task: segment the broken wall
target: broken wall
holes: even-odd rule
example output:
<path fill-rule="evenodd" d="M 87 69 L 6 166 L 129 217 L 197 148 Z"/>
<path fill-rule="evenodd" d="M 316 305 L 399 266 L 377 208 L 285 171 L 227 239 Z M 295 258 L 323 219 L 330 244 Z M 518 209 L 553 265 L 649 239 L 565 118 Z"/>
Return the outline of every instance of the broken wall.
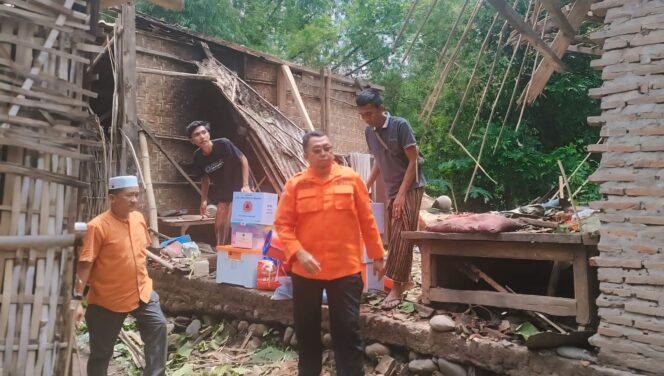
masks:
<path fill-rule="evenodd" d="M 591 38 L 604 42 L 602 58 L 592 62 L 593 66 L 602 70 L 603 86 L 590 91 L 590 95 L 601 99 L 602 115 L 589 118 L 590 125 L 602 125 L 601 136 L 606 138 L 604 143 L 590 146 L 591 151 L 602 153 L 600 167 L 590 179 L 601 184 L 602 201 L 594 202 L 591 206 L 602 211 L 601 239 L 598 247 L 601 255 L 591 260 L 598 268 L 601 294 L 597 301 L 601 320 L 597 334 L 590 341 L 600 348 L 600 361 L 618 366 L 661 375 L 661 363 L 664 359 L 664 184 L 664 60 L 664 4 L 660 1 L 607 0 L 592 5 L 593 13 L 606 16 L 603 30 L 591 34 Z"/>
<path fill-rule="evenodd" d="M 185 165 L 190 163 L 195 147 L 189 143 L 184 128 L 191 121 L 213 115 L 209 107 L 209 82 L 155 74 L 147 74 L 138 72 L 137 103 L 138 118 L 154 133 L 161 144 L 177 162 Z M 204 55 L 197 38 L 184 33 L 182 29 L 161 25 L 153 28 L 154 21 L 138 17 L 136 38 L 137 50 L 137 67 L 188 73 L 197 73 L 195 62 L 203 61 Z M 330 101 L 331 113 L 327 131 L 333 141 L 336 153 L 368 152 L 364 136 L 364 125 L 356 112 L 354 103 L 356 90 L 351 80 L 333 76 Z M 280 64 L 275 61 L 207 41 L 216 58 L 233 71 L 269 102 L 277 106 L 277 82 L 280 75 Z M 158 210 L 187 208 L 190 213 L 198 213 L 198 197 L 162 153 L 151 142 L 149 143 L 153 182 Z M 309 68 L 292 66 L 292 72 L 314 127 L 321 129 L 321 78 Z M 305 129 L 305 123 L 296 106 L 291 92 L 287 89 L 284 102 L 278 108 L 297 125 Z M 241 144 L 244 140 L 232 140 Z M 219 101 L 224 100 L 220 94 Z M 224 119 L 216 119 L 221 123 Z"/>

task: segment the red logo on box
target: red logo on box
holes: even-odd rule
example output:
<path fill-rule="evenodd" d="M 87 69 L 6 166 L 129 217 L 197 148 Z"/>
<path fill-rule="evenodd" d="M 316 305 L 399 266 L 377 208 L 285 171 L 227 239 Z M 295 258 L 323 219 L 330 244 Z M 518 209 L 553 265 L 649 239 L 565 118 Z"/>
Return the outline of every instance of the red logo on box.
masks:
<path fill-rule="evenodd" d="M 253 208 L 253 205 L 251 201 L 245 201 L 243 205 L 243 211 L 246 212 L 251 212 Z"/>

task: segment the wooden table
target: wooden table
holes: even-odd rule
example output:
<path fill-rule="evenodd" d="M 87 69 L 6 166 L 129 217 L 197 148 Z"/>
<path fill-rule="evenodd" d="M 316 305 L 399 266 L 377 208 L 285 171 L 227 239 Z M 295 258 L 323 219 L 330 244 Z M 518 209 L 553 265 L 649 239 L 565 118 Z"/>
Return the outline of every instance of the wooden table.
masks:
<path fill-rule="evenodd" d="M 404 232 L 404 237 L 411 240 L 419 247 L 422 258 L 422 300 L 426 305 L 432 301 L 454 303 L 474 304 L 541 312 L 559 316 L 576 316 L 576 321 L 581 325 L 588 325 L 594 315 L 593 303 L 597 281 L 590 278 L 588 259 L 597 253 L 597 240 L 579 233 L 559 234 L 537 233 L 466 234 L 456 233 L 452 234 L 416 231 Z M 449 289 L 437 286 L 439 256 L 452 256 L 530 260 L 567 261 L 572 263 L 574 282 L 574 298 L 568 298 L 487 291 L 478 291 Z"/>
<path fill-rule="evenodd" d="M 199 225 L 214 225 L 215 217 L 202 219 L 201 215 L 183 215 L 176 217 L 159 217 L 159 226 L 174 227 L 178 228 L 180 235 L 185 235 L 189 227 Z"/>

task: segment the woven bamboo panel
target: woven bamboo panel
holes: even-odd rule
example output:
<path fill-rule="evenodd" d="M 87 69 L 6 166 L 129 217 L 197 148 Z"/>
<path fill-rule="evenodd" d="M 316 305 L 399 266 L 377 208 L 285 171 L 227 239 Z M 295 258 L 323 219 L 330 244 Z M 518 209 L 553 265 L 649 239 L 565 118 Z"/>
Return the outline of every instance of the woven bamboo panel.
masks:
<path fill-rule="evenodd" d="M 86 8 L 91 3 L 72 0 L 7 0 L 0 3 L 0 375 L 42 375 L 63 374 L 72 339 L 69 305 L 73 275 L 73 230 L 79 190 L 87 185 L 78 179 L 82 162 L 90 161 L 93 157 L 83 151 L 81 147 L 94 147 L 98 145 L 80 125 L 88 118 L 87 97 L 95 94 L 82 88 L 85 65 L 90 62 L 85 52 L 94 49 L 87 43 L 90 18 Z"/>

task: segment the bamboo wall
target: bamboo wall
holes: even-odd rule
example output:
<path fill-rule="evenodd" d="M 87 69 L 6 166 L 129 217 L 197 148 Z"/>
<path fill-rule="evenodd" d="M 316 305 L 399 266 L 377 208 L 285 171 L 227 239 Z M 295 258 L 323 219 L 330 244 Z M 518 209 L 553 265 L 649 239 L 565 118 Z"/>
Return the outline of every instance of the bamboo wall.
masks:
<path fill-rule="evenodd" d="M 73 337 L 69 309 L 73 271 L 73 229 L 79 190 L 88 186 L 78 179 L 81 164 L 93 158 L 80 148 L 98 146 L 91 132 L 82 130 L 81 126 L 88 118 L 87 97 L 95 94 L 82 88 L 85 66 L 90 62 L 85 53 L 96 51 L 96 46 L 89 44 L 90 7 L 96 3 L 71 0 L 50 0 L 46 1 L 0 1 L 0 375 L 41 375 L 64 374 Z"/>

